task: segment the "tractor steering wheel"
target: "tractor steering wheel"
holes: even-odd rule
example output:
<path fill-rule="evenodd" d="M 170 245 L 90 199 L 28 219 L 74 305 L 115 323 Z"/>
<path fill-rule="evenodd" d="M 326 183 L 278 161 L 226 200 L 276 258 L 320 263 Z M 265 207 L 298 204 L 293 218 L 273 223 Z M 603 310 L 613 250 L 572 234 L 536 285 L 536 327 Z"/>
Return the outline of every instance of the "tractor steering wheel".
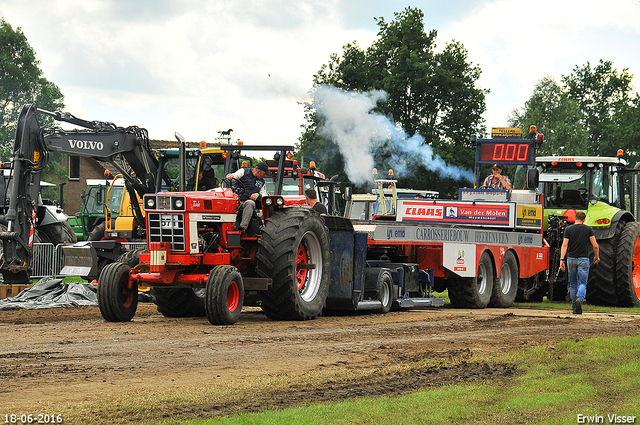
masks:
<path fill-rule="evenodd" d="M 244 186 L 242 185 L 243 186 L 238 185 L 234 186 L 232 181 L 226 178 L 223 178 L 221 182 L 223 188 L 231 188 L 234 194 L 240 195 L 244 194 L 245 190 Z"/>

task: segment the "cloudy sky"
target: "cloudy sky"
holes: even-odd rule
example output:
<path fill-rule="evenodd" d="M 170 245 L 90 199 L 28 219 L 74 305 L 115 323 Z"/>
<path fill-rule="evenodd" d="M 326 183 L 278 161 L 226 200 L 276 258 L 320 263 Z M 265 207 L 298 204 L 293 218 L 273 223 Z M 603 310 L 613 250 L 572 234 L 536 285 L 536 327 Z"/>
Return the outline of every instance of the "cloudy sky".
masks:
<path fill-rule="evenodd" d="M 36 53 L 45 77 L 59 86 L 65 97 L 66 110 L 83 119 L 109 121 L 121 126 L 134 125 L 147 128 L 152 139 L 173 139 L 175 130 L 183 134 L 188 141 L 214 141 L 220 130 L 233 129 L 232 137 L 253 144 L 295 144 L 304 122 L 302 105 L 312 84 L 312 77 L 334 52 L 340 54 L 343 45 L 354 40 L 364 49 L 375 39 L 378 28 L 373 18 L 383 16 L 388 22 L 407 5 L 423 9 L 426 30 L 437 29 L 437 48 L 455 40 L 462 42 L 469 52 L 469 59 L 484 71 L 478 85 L 490 89 L 485 116 L 488 127 L 506 125 L 509 112 L 524 105 L 537 81 L 547 74 L 559 81 L 562 74 L 569 74 L 575 66 L 609 59 L 617 69 L 628 68 L 631 73 L 640 77 L 640 0 L 532 0 L 417 0 L 410 2 L 383 0 L 31 0 L 0 0 L 0 15 L 15 28 L 20 26 Z"/>

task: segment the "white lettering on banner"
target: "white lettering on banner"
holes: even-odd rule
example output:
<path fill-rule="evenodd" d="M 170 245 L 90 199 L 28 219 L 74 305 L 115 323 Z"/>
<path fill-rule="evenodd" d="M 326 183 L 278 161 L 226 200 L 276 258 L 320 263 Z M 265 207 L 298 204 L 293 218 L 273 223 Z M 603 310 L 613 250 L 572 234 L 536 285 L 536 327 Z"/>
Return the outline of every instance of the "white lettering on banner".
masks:
<path fill-rule="evenodd" d="M 70 148 L 74 148 L 86 150 L 104 150 L 103 142 L 89 141 L 77 140 L 69 139 Z"/>
<path fill-rule="evenodd" d="M 439 242 L 471 243 L 513 245 L 538 247 L 542 246 L 542 235 L 535 233 L 514 232 L 473 229 L 446 228 L 442 227 L 422 226 L 394 226 L 376 225 L 373 231 L 373 240 L 380 240 L 394 241 Z M 354 225 L 354 229 L 358 230 L 359 225 Z"/>

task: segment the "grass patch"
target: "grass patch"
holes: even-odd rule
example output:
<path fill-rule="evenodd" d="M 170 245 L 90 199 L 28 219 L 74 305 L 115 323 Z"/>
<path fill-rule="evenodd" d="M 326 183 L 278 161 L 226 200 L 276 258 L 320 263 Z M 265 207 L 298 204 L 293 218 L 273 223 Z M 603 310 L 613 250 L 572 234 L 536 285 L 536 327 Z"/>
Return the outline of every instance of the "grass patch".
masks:
<path fill-rule="evenodd" d="M 636 423 L 640 422 L 640 335 L 560 342 L 552 348 L 537 347 L 486 358 L 457 358 L 449 360 L 426 360 L 374 370 L 338 370 L 319 371 L 302 376 L 265 377 L 204 388 L 143 395 L 126 395 L 118 400 L 76 405 L 65 416 L 65 423 L 126 423 L 198 425 L 281 424 L 364 424 L 499 424 L 536 423 L 553 424 L 576 423 L 578 414 L 603 416 L 606 422 L 608 414 L 636 416 Z M 463 369 L 474 365 L 488 370 L 494 365 L 512 365 L 518 373 L 485 379 L 481 376 L 475 380 L 459 380 L 451 384 L 440 385 L 439 375 L 421 381 L 424 386 L 435 385 L 431 388 L 407 391 L 398 396 L 360 397 L 354 398 L 348 393 L 332 402 L 313 402 L 319 388 L 329 393 L 344 384 L 350 388 L 366 388 L 372 377 L 390 378 L 398 374 L 408 377 L 426 369 Z M 288 407 L 277 404 L 288 397 L 297 397 L 299 404 Z M 221 411 L 226 416 L 207 420 L 183 419 L 187 417 L 219 416 Z M 237 410 L 223 410 L 235 404 L 243 407 Z M 308 399 L 300 398 L 300 394 L 308 394 Z"/>
<path fill-rule="evenodd" d="M 495 358 L 495 361 L 509 361 L 518 364 L 523 373 L 505 382 L 495 383 L 489 382 L 453 385 L 426 391 L 420 391 L 399 397 L 385 397 L 350 401 L 334 404 L 312 404 L 291 409 L 228 417 L 215 420 L 180 422 L 162 422 L 199 425 L 274 424 L 437 424 L 443 423 L 464 424 L 468 423 L 483 424 L 544 423 L 553 424 L 576 423 L 578 414 L 603 416 L 606 422 L 608 414 L 614 414 L 640 417 L 637 406 L 640 402 L 640 336 L 629 337 L 599 338 L 579 342 L 565 341 L 552 348 L 535 348 Z"/>

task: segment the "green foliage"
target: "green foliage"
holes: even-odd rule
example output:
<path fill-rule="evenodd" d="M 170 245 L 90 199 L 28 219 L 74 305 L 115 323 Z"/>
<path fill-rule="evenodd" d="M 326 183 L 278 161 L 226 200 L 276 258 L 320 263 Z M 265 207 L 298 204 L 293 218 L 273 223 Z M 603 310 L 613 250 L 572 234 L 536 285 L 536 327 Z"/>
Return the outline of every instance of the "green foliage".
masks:
<path fill-rule="evenodd" d="M 632 75 L 625 69 L 620 73 L 613 67 L 611 62 L 600 60 L 599 64 L 592 68 L 589 62 L 581 67 L 576 66 L 571 74 L 562 78 L 564 82 L 568 96 L 576 101 L 584 115 L 583 121 L 589 130 L 589 138 L 592 154 L 602 156 L 615 156 L 617 149 L 615 142 L 611 137 L 615 131 L 614 116 L 622 108 L 629 105 Z"/>
<path fill-rule="evenodd" d="M 530 125 L 536 125 L 539 132 L 545 135 L 545 142 L 538 151 L 538 155 L 585 155 L 589 154 L 587 142 L 588 132 L 583 123 L 583 115 L 577 102 L 573 99 L 549 76 L 545 76 L 536 84 L 533 93 L 523 109 L 513 110 L 509 118 L 510 126 L 523 128 L 526 133 Z"/>
<path fill-rule="evenodd" d="M 40 62 L 36 60 L 35 53 L 20 28 L 14 30 L 4 19 L 0 19 L 0 142 L 4 148 L 11 142 L 14 136 L 17 119 L 23 105 L 33 103 L 42 109 L 57 110 L 63 108 L 63 96 L 57 86 L 43 77 L 39 66 Z"/>
<path fill-rule="evenodd" d="M 615 156 L 619 148 L 623 149 L 630 164 L 634 165 L 640 158 L 637 146 L 640 142 L 640 96 L 632 91 L 631 81 L 633 77 L 626 68 L 620 72 L 613 68 L 612 62 L 600 60 L 599 64 L 594 67 L 589 63 L 574 68 L 571 74 L 562 76 L 562 86 L 547 75 L 537 83 L 531 96 L 523 108 L 513 110 L 509 118 L 510 125 L 527 129 L 529 125 L 537 125 L 539 131 L 545 135 L 546 141 L 538 153 L 542 155 L 574 155 Z"/>
<path fill-rule="evenodd" d="M 380 89 L 388 94 L 388 101 L 379 103 L 374 111 L 390 118 L 411 137 L 418 133 L 425 139 L 424 144 L 431 146 L 435 155 L 439 155 L 448 164 L 472 170 L 474 161 L 474 151 L 469 141 L 471 134 L 483 134 L 485 130 L 481 115 L 486 109 L 485 96 L 489 91 L 475 86 L 482 70 L 468 62 L 468 53 L 462 44 L 455 41 L 446 45 L 440 53 L 435 51 L 437 30 L 425 31 L 423 22 L 424 14 L 420 9 L 407 7 L 390 22 L 381 17 L 375 20 L 379 27 L 378 38 L 368 49 L 363 50 L 355 42 L 344 45 L 342 55 L 332 54 L 329 59 L 314 76 L 312 95 L 320 85 L 331 85 L 344 90 L 363 92 Z M 316 112 L 318 106 L 312 102 L 304 105 L 306 120 L 297 148 L 306 159 L 315 160 L 319 168 L 328 176 L 339 174 L 342 181 L 348 181 L 344 171 L 344 159 L 335 142 L 319 134 L 323 122 Z M 443 195 L 456 195 L 461 182 L 443 178 L 419 164 L 409 177 L 399 178 L 399 186 L 429 189 L 438 188 Z M 381 166 L 393 152 L 382 149 L 374 153 Z"/>
<path fill-rule="evenodd" d="M 63 101 L 64 97 L 56 85 L 44 78 L 34 51 L 27 41 L 26 37 L 19 26 L 15 31 L 5 20 L 0 18 L 0 160 L 5 161 L 11 158 L 18 117 L 24 104 L 34 104 L 43 109 L 53 111 L 61 110 L 64 106 Z M 44 171 L 43 180 L 58 184 L 67 181 L 66 172 L 66 155 L 52 154 L 47 167 Z M 50 118 L 40 118 L 40 125 L 50 124 L 54 121 Z M 52 190 L 45 194 L 57 199 L 58 195 Z"/>

